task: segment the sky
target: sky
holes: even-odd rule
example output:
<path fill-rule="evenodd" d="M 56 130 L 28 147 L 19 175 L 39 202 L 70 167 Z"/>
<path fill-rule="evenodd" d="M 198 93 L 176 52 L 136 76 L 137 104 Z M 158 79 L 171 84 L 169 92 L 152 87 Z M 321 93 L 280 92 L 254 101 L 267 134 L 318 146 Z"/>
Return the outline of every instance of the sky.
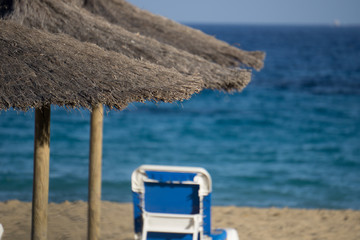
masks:
<path fill-rule="evenodd" d="M 153 0 L 129 0 L 127 1 L 143 9 L 145 9 L 153 13 L 158 14 L 182 23 L 232 23 L 237 24 L 241 23 L 246 24 L 312 24 L 316 25 L 323 24 L 332 24 L 336 21 L 342 24 L 360 25 L 360 0 L 246 0 Z"/>

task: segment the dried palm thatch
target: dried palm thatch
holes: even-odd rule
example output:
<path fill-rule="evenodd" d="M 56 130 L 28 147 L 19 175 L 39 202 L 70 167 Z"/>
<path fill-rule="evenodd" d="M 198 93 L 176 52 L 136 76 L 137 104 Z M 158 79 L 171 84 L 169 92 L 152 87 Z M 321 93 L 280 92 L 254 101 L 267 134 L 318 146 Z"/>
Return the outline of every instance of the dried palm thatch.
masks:
<path fill-rule="evenodd" d="M 80 42 L 66 35 L 55 35 L 50 33 L 28 28 L 9 21 L 0 20 L 0 109 L 14 108 L 24 110 L 33 107 L 37 108 L 51 104 L 62 106 L 91 108 L 91 106 L 101 102 L 111 108 L 122 109 L 126 107 L 128 103 L 148 100 L 170 102 L 188 98 L 203 87 L 202 80 L 192 76 L 187 77 L 173 70 L 144 61 L 132 59 L 115 52 L 105 50 L 93 44 Z"/>
<path fill-rule="evenodd" d="M 206 59 L 217 63 L 223 66 L 237 66 L 240 64 L 252 67 L 259 71 L 263 66 L 263 61 L 265 56 L 263 52 L 257 51 L 247 52 L 231 46 L 224 42 L 216 39 L 214 37 L 207 35 L 202 32 L 180 24 L 168 19 L 140 9 L 130 4 L 124 0 L 86 0 L 86 8 L 92 12 L 102 16 L 111 22 L 119 25 L 132 32 L 155 38 L 159 41 L 200 56 Z M 80 3 L 80 0 L 66 0 L 73 1 Z"/>
<path fill-rule="evenodd" d="M 147 60 L 157 64 L 162 65 L 168 68 L 174 68 L 181 73 L 187 75 L 198 75 L 202 77 L 205 83 L 205 88 L 228 90 L 242 90 L 249 82 L 251 78 L 251 74 L 250 70 L 240 69 L 230 69 L 208 61 L 200 57 L 166 44 L 161 43 L 155 39 L 130 32 L 118 25 L 110 23 L 103 18 L 90 13 L 74 0 L 68 0 L 69 2 L 54 0 L 14 0 L 11 14 L 7 18 L 20 23 L 26 26 L 46 30 L 53 33 L 65 33 L 81 41 L 94 43 L 106 49 L 122 53 L 129 57 Z"/>

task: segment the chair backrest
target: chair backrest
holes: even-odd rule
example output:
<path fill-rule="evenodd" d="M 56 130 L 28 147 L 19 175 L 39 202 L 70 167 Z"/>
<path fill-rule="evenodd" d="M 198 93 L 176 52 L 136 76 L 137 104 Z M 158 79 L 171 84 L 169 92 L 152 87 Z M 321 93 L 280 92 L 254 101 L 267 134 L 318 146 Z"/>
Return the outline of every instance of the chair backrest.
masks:
<path fill-rule="evenodd" d="M 176 227 L 181 225 L 180 222 L 186 223 L 186 221 L 193 222 L 199 218 L 200 230 L 198 236 L 203 239 L 202 235 L 206 235 L 210 236 L 211 228 L 211 190 L 212 185 L 209 173 L 204 168 L 148 165 L 142 165 L 133 172 L 132 177 L 132 186 L 134 206 L 135 228 L 135 233 L 140 237 L 144 230 L 145 226 L 148 228 L 150 222 L 159 222 L 164 221 L 169 223 L 167 227 L 169 232 L 178 233 Z M 154 226 L 155 230 L 145 229 L 151 233 L 152 238 L 148 236 L 148 239 L 165 239 L 168 237 L 161 237 L 165 234 L 163 230 L 159 230 L 158 227 Z M 172 238 L 183 239 L 196 239 L 190 234 L 183 232 Z M 154 220 L 144 222 L 148 215 Z"/>

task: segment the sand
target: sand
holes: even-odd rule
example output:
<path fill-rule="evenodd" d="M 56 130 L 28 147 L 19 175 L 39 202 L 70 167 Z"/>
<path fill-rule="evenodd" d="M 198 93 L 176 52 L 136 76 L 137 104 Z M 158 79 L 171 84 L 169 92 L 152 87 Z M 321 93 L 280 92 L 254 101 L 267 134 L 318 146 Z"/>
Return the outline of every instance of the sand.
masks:
<path fill-rule="evenodd" d="M 239 234 L 240 240 L 279 240 L 283 239 L 290 240 L 360 240 L 360 211 L 348 210 L 312 210 L 280 208 L 263 208 L 265 209 L 232 206 L 220 207 L 215 206 L 212 210 L 212 222 L 213 228 L 229 227 L 236 228 Z M 82 201 L 75 201 L 77 202 L 49 203 L 48 230 L 48 239 L 54 239 L 58 240 L 63 239 L 86 239 L 87 225 L 87 203 Z M 102 206 L 101 239 L 133 239 L 132 203 L 118 203 L 103 201 Z M 31 217 L 31 203 L 13 200 L 5 202 L 0 202 L 0 221 L 3 225 L 5 230 L 3 240 L 17 240 L 30 239 Z"/>

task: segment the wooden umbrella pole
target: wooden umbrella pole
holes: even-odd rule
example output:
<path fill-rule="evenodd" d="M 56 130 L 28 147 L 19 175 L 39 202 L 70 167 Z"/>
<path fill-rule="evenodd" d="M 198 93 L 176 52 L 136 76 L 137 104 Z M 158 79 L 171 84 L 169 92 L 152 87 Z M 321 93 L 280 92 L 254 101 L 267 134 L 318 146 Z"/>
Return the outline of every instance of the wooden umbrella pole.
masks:
<path fill-rule="evenodd" d="M 89 175 L 89 180 L 88 213 L 88 240 L 98 240 L 100 237 L 100 221 L 101 199 L 101 177 L 102 155 L 102 145 L 103 123 L 103 105 L 101 104 L 93 106 L 91 117 L 90 142 L 90 152 Z"/>
<path fill-rule="evenodd" d="M 47 219 L 48 203 L 49 181 L 49 169 L 50 147 L 50 106 L 44 106 L 46 107 L 39 108 L 35 110 L 35 125 L 34 148 L 34 164 L 33 189 L 32 212 L 32 240 L 43 240 L 47 239 Z"/>

